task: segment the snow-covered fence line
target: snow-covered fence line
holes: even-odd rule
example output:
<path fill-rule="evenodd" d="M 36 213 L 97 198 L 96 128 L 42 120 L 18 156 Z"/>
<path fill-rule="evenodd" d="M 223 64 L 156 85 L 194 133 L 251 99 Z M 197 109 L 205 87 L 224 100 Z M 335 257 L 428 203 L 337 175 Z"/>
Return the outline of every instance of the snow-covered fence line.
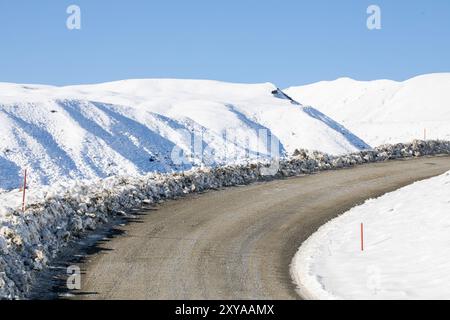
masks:
<path fill-rule="evenodd" d="M 311 173 L 318 171 L 348 167 L 358 164 L 427 155 L 450 154 L 450 141 L 415 141 L 407 144 L 386 145 L 370 150 L 339 156 L 333 156 L 314 151 L 298 150 L 290 158 L 279 160 L 279 169 L 274 176 L 267 176 L 262 172 L 269 167 L 270 163 L 249 162 L 245 164 L 212 168 L 199 168 L 188 171 L 169 174 L 160 174 L 154 173 L 138 177 L 130 177 L 118 176 L 90 182 L 79 182 L 69 186 L 54 187 L 43 193 L 42 199 L 30 202 L 25 212 L 21 211 L 20 204 L 15 208 L 0 207 L 0 298 L 12 299 L 26 297 L 32 285 L 34 276 L 47 265 L 49 260 L 59 252 L 69 240 L 82 236 L 87 230 L 95 230 L 98 225 L 117 215 L 126 215 L 130 209 L 195 192 L 205 190 L 252 183 L 252 182 Z"/>

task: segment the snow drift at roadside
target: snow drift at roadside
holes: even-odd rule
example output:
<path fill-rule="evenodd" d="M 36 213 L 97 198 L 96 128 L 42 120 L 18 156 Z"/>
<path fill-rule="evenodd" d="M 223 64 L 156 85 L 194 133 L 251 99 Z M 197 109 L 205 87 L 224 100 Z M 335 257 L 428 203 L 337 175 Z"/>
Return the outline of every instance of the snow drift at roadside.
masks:
<path fill-rule="evenodd" d="M 291 268 L 291 273 L 298 286 L 298 291 L 304 298 L 315 299 L 450 299 L 450 260 L 447 252 L 450 239 L 450 172 L 441 176 L 418 182 L 376 199 L 369 200 L 364 204 L 354 208 L 323 226 L 303 244 L 294 259 Z M 360 251 L 360 223 L 364 223 L 365 238 L 364 252 Z"/>

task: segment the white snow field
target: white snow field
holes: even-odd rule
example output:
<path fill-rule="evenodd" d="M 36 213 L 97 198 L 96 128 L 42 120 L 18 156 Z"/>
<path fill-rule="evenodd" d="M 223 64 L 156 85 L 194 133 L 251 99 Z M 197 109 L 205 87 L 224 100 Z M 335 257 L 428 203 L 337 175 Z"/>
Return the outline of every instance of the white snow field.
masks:
<path fill-rule="evenodd" d="M 403 82 L 399 82 L 387 80 L 369 81 L 358 81 L 347 78 L 343 78 L 333 81 L 324 81 L 304 86 L 290 88 L 284 91 L 290 96 L 306 105 L 311 105 L 340 123 L 369 144 L 375 146 L 387 143 L 407 142 L 416 139 L 433 139 L 450 140 L 450 73 L 438 73 L 419 76 Z"/>
<path fill-rule="evenodd" d="M 337 123 L 312 108 L 306 108 L 287 97 L 272 84 L 237 84 L 203 80 L 188 80 L 155 79 L 151 80 L 128 80 L 99 84 L 61 87 L 0 83 L 0 189 L 8 190 L 20 187 L 24 168 L 29 168 L 29 184 L 34 185 L 50 185 L 62 180 L 103 178 L 119 174 L 138 175 L 150 172 L 169 172 L 179 169 L 188 169 L 192 166 L 228 164 L 250 158 L 276 156 L 278 152 L 263 141 L 263 132 L 281 142 L 280 151 L 281 155 L 292 153 L 297 148 L 313 149 L 333 154 L 342 154 L 359 150 L 369 146 Z M 173 151 L 187 162 L 182 166 L 171 158 Z"/>
<path fill-rule="evenodd" d="M 450 171 L 444 175 L 416 183 L 376 199 L 370 200 L 324 225 L 303 244 L 292 262 L 291 273 L 298 286 L 299 293 L 308 299 L 450 299 L 450 255 L 448 250 L 450 242 Z M 360 223 L 364 223 L 364 252 L 360 248 Z"/>

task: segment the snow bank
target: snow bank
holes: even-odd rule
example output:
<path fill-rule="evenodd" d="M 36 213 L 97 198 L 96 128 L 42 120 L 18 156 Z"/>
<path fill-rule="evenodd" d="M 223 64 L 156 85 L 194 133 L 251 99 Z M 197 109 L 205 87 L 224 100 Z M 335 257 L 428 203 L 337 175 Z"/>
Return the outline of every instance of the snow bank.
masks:
<path fill-rule="evenodd" d="M 93 181 L 57 185 L 35 191 L 30 190 L 27 209 L 25 213 L 20 210 L 21 198 L 18 190 L 0 195 L 0 277 L 0 298 L 24 298 L 32 285 L 35 273 L 44 268 L 49 260 L 53 258 L 70 239 L 82 236 L 84 231 L 93 230 L 100 224 L 117 215 L 126 215 L 129 209 L 138 207 L 145 203 L 150 204 L 166 199 L 171 199 L 186 194 L 203 190 L 243 184 L 270 179 L 312 173 L 317 171 L 347 167 L 359 164 L 398 158 L 437 154 L 450 154 L 450 142 L 438 141 L 415 141 L 409 144 L 387 145 L 371 150 L 340 156 L 334 156 L 315 151 L 297 150 L 292 157 L 280 160 L 278 164 L 250 162 L 245 164 L 212 168 L 199 168 L 184 172 L 168 174 L 154 173 L 137 177 L 119 176 Z M 274 168 L 273 175 L 266 175 Z"/>
<path fill-rule="evenodd" d="M 304 86 L 288 88 L 285 92 L 305 105 L 311 105 L 318 109 L 340 123 L 369 144 L 374 146 L 386 143 L 394 143 L 410 141 L 414 139 L 423 139 L 425 134 L 428 139 L 450 140 L 450 73 L 439 73 L 419 76 L 403 82 L 399 82 L 387 80 L 367 81 L 358 81 L 347 78 L 343 78 L 332 81 L 324 81 Z"/>
<path fill-rule="evenodd" d="M 303 244 L 294 259 L 291 268 L 292 275 L 299 287 L 300 294 L 309 299 L 450 299 L 450 261 L 448 251 L 450 218 L 450 172 L 441 176 L 415 183 L 354 208 L 323 226 Z M 365 224 L 365 252 L 360 252 L 360 222 Z"/>

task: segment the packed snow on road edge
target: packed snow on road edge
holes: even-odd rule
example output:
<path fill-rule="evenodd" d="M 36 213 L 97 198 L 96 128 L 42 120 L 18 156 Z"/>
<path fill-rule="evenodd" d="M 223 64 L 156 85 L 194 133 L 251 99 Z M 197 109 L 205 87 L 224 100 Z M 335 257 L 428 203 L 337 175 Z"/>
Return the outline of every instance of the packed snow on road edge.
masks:
<path fill-rule="evenodd" d="M 446 174 L 413 184 L 376 199 L 369 200 L 364 204 L 354 208 L 323 226 L 303 244 L 294 258 L 291 267 L 291 274 L 298 287 L 298 291 L 304 298 L 311 299 L 450 299 L 450 255 L 448 248 L 450 241 L 450 171 Z M 364 251 L 361 250 L 361 222 L 364 227 Z"/>

